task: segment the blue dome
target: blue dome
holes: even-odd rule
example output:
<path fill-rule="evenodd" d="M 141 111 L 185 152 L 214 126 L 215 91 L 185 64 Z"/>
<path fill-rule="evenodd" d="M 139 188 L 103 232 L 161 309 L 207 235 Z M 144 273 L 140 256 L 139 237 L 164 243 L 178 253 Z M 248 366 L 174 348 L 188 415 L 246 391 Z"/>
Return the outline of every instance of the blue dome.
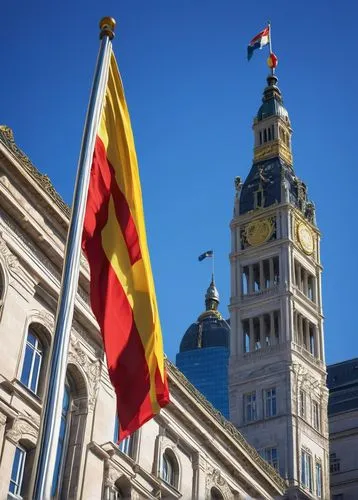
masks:
<path fill-rule="evenodd" d="M 189 327 L 184 335 L 180 345 L 180 352 L 198 349 L 198 348 L 219 347 L 225 347 L 229 350 L 230 334 L 230 328 L 227 322 L 216 314 L 213 313 L 201 319 L 200 319 Z"/>

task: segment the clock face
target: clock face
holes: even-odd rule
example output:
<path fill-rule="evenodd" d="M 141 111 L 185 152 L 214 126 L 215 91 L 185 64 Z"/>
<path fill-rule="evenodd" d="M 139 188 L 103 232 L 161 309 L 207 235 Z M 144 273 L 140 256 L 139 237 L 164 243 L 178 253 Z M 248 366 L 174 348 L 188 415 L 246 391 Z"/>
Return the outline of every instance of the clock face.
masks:
<path fill-rule="evenodd" d="M 313 253 L 314 247 L 314 243 L 313 236 L 311 231 L 307 226 L 307 225 L 303 223 L 299 223 L 297 231 L 297 234 L 299 242 L 303 250 L 307 255 L 311 255 Z"/>
<path fill-rule="evenodd" d="M 270 219 L 263 219 L 251 222 L 246 228 L 246 237 L 249 245 L 253 246 L 261 244 L 268 240 L 271 236 L 274 228 L 273 224 Z"/>

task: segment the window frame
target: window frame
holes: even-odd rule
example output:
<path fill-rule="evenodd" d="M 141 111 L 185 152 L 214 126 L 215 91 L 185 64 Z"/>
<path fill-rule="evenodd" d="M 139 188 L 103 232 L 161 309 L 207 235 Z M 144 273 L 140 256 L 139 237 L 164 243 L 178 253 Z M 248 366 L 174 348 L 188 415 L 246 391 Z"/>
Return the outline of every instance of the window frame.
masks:
<path fill-rule="evenodd" d="M 243 394 L 244 408 L 244 422 L 246 423 L 250 423 L 256 421 L 258 417 L 257 412 L 257 403 L 256 390 Z M 251 416 L 252 417 L 248 418 L 249 412 Z M 248 413 L 248 408 L 250 408 L 250 412 L 249 411 Z"/>
<path fill-rule="evenodd" d="M 180 472 L 179 467 L 179 462 L 176 455 L 172 449 L 167 447 L 161 455 L 160 464 L 159 476 L 165 483 L 174 488 L 178 491 L 179 485 Z M 164 464 L 166 464 L 166 471 L 164 471 Z"/>
<path fill-rule="evenodd" d="M 316 495 L 318 498 L 322 498 L 323 486 L 322 477 L 322 466 L 321 462 L 316 460 L 315 467 L 315 491 Z"/>
<path fill-rule="evenodd" d="M 26 449 L 19 444 L 16 447 L 12 465 L 12 467 L 10 479 L 8 491 L 8 497 L 12 498 L 21 499 L 23 498 L 21 494 L 22 493 L 25 465 L 27 453 Z M 14 468 L 15 464 L 16 454 L 19 450 L 21 454 L 21 458 L 19 461 L 19 466 L 17 470 L 16 477 L 16 483 L 13 479 Z M 11 484 L 15 484 L 15 491 L 11 493 L 10 488 Z"/>
<path fill-rule="evenodd" d="M 301 484 L 303 488 L 308 489 L 312 494 L 313 490 L 313 483 L 312 466 L 313 462 L 312 459 L 312 454 L 308 451 L 304 449 L 301 449 Z"/>
<path fill-rule="evenodd" d="M 272 387 L 268 389 L 264 389 L 263 400 L 264 398 L 264 415 L 266 419 L 271 418 L 277 416 L 277 391 L 276 387 Z"/>
<path fill-rule="evenodd" d="M 45 346 L 43 341 L 34 328 L 31 328 L 31 323 L 26 330 L 26 337 L 23 350 L 21 364 L 21 370 L 19 379 L 22 385 L 25 387 L 35 395 L 40 397 L 39 385 L 42 369 L 44 365 Z M 27 355 L 30 351 L 30 370 L 27 376 L 25 371 Z M 38 355 L 39 363 L 37 369 L 35 384 L 33 384 L 34 378 L 35 361 Z M 30 334 L 35 340 L 35 344 L 32 344 L 29 340 Z"/>

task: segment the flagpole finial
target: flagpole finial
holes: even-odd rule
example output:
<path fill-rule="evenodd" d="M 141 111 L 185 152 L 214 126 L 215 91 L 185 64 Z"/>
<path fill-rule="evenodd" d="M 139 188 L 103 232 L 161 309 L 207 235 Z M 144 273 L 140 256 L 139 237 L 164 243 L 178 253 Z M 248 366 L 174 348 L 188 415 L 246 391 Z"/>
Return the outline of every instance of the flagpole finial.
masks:
<path fill-rule="evenodd" d="M 99 24 L 100 30 L 100 39 L 104 38 L 102 37 L 104 36 L 108 36 L 111 41 L 114 37 L 115 35 L 114 33 L 116 25 L 116 22 L 114 18 L 110 17 L 106 17 L 102 18 Z"/>

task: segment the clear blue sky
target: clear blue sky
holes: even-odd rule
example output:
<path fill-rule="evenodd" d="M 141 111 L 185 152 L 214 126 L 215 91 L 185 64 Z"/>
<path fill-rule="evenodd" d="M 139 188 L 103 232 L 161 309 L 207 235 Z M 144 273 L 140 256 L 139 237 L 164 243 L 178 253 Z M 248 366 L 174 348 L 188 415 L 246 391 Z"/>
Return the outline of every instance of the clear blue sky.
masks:
<path fill-rule="evenodd" d="M 173 360 L 183 333 L 204 309 L 204 294 L 210 279 L 210 261 L 197 262 L 197 255 L 210 248 L 215 249 L 216 281 L 221 297 L 220 310 L 227 317 L 230 291 L 229 272 L 230 230 L 234 195 L 233 178 L 246 176 L 252 163 L 252 119 L 259 107 L 267 73 L 266 53 L 256 53 L 249 64 L 246 60 L 246 44 L 270 19 L 272 23 L 273 48 L 279 59 L 277 75 L 294 130 L 293 143 L 295 172 L 308 184 L 309 195 L 316 202 L 318 222 L 322 235 L 323 289 L 327 362 L 332 363 L 358 355 L 357 301 L 358 270 L 357 261 L 357 147 L 358 139 L 357 48 L 356 22 L 358 9 L 356 2 L 298 1 L 243 2 L 236 0 L 145 0 L 99 1 L 85 0 L 54 2 L 20 0 L 2 3 L 0 20 L 0 121 L 13 129 L 16 141 L 41 171 L 48 174 L 64 199 L 70 204 L 84 119 L 98 46 L 98 20 L 106 14 L 117 18 L 118 26 L 114 47 L 121 70 L 131 115 L 140 166 L 148 235 L 166 351 Z"/>

